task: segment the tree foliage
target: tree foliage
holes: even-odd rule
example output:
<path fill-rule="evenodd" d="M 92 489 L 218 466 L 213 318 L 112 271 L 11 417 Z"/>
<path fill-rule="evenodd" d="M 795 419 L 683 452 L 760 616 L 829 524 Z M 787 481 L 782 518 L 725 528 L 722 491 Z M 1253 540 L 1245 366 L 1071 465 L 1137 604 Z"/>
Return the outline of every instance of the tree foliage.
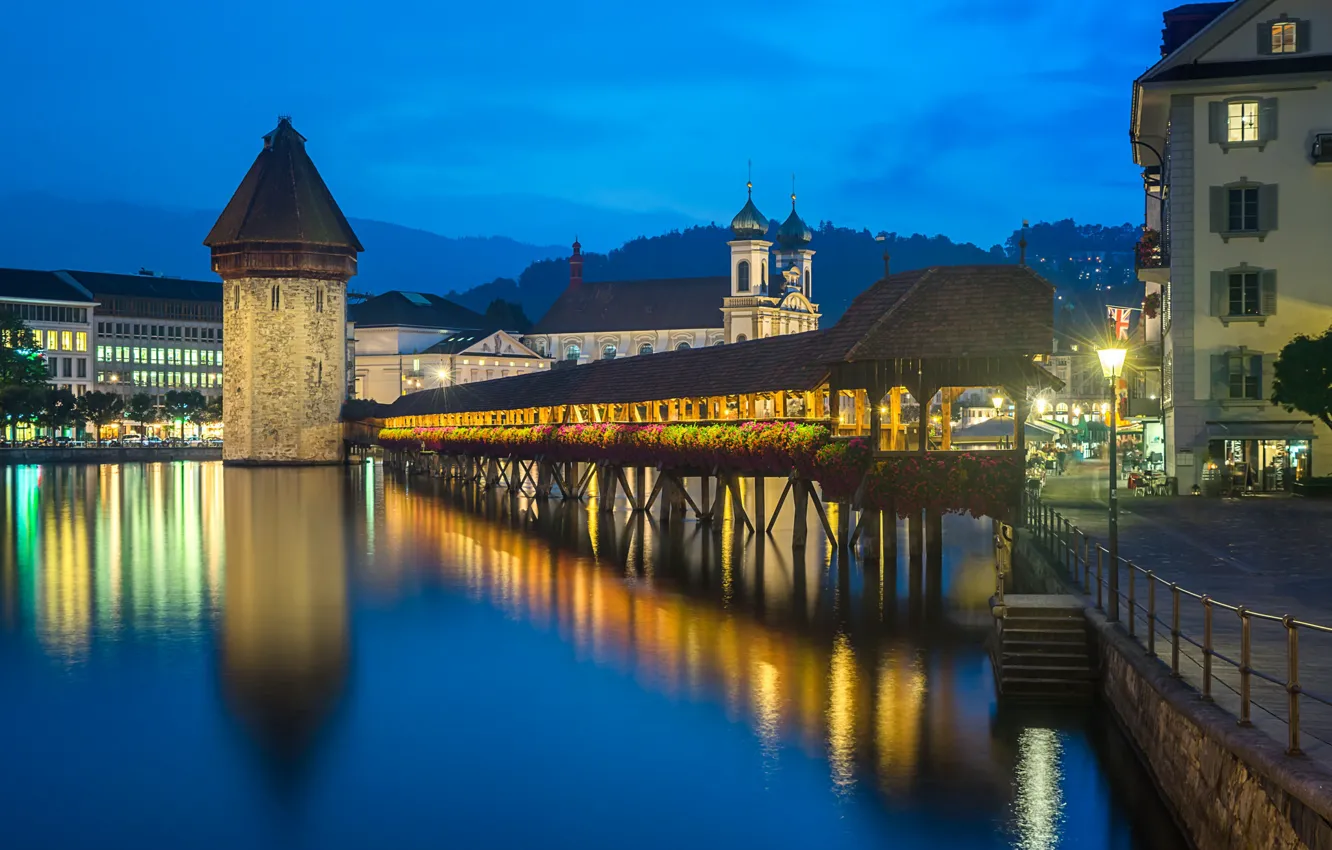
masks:
<path fill-rule="evenodd" d="M 201 392 L 190 390 L 170 390 L 165 395 L 163 408 L 167 419 L 175 421 L 178 427 L 178 436 L 183 439 L 185 422 L 195 422 L 197 417 L 203 416 L 208 402 Z"/>
<path fill-rule="evenodd" d="M 41 393 L 41 407 L 37 415 L 37 423 L 48 430 L 49 435 L 54 431 L 75 425 L 77 421 L 77 399 L 70 390 L 48 387 Z"/>
<path fill-rule="evenodd" d="M 520 303 L 513 302 L 502 299 L 494 299 L 487 307 L 484 314 L 487 319 L 496 326 L 507 331 L 519 333 L 524 333 L 530 328 L 532 324 Z"/>
<path fill-rule="evenodd" d="M 1332 429 L 1332 327 L 1319 336 L 1313 338 L 1303 334 L 1296 337 L 1282 349 L 1274 365 L 1271 402 L 1284 407 L 1289 412 L 1297 409 L 1319 419 Z"/>
<path fill-rule="evenodd" d="M 125 406 L 124 413 L 125 418 L 140 425 L 141 430 L 147 426 L 160 420 L 161 413 L 153 396 L 147 393 L 142 392 L 132 395 Z"/>
<path fill-rule="evenodd" d="M 124 407 L 123 397 L 115 393 L 99 391 L 91 391 L 76 399 L 76 412 L 78 416 L 93 424 L 96 443 L 101 444 L 101 430 L 103 426 L 119 417 Z"/>
<path fill-rule="evenodd" d="M 47 382 L 48 375 L 47 366 L 34 332 L 16 314 L 0 311 L 0 387 L 39 387 Z"/>

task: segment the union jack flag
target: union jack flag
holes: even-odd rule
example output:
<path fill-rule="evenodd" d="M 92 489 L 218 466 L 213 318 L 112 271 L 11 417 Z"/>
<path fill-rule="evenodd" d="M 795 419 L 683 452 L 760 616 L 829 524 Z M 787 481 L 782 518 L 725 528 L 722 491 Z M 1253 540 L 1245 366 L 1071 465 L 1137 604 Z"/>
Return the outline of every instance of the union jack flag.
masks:
<path fill-rule="evenodd" d="M 1108 319 L 1116 339 L 1123 340 L 1128 339 L 1132 312 L 1136 308 L 1126 307 L 1107 306 Z"/>

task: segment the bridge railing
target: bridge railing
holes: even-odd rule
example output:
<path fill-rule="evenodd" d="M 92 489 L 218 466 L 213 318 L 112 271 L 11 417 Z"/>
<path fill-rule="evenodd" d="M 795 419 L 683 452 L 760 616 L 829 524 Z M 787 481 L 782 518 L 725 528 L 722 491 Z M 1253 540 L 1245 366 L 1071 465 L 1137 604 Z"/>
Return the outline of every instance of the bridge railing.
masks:
<path fill-rule="evenodd" d="M 1124 623 L 1128 634 L 1144 648 L 1147 655 L 1160 659 L 1158 643 L 1163 639 L 1169 654 L 1168 666 L 1173 677 L 1182 679 L 1181 658 L 1199 666 L 1202 699 L 1212 702 L 1214 682 L 1230 690 L 1238 700 L 1238 724 L 1250 727 L 1254 705 L 1286 727 L 1286 754 L 1300 756 L 1302 731 L 1324 744 L 1332 745 L 1302 727 L 1301 710 L 1303 698 L 1332 709 L 1332 696 L 1314 691 L 1301 684 L 1301 633 L 1320 636 L 1332 634 L 1332 627 L 1299 619 L 1291 615 L 1257 611 L 1245 605 L 1227 603 L 1191 589 L 1119 555 L 1112 564 L 1108 549 L 1054 508 L 1028 493 L 1025 500 L 1026 526 L 1038 547 L 1063 567 L 1067 578 L 1081 588 L 1098 610 L 1106 611 L 1109 596 L 1113 594 L 1127 613 Z M 1280 708 L 1269 708 L 1252 697 L 1254 678 L 1284 691 L 1284 717 Z M 1254 663 L 1254 627 L 1282 630 L 1283 651 L 1271 651 L 1277 640 L 1258 640 L 1259 655 L 1268 660 L 1262 664 Z M 1315 664 L 1317 672 L 1332 673 L 1327 648 L 1320 648 L 1312 665 L 1306 662 L 1305 671 Z M 1126 580 L 1111 582 L 1110 570 L 1117 570 L 1115 577 Z M 1225 681 L 1237 677 L 1238 689 Z M 1220 675 L 1226 671 L 1234 671 L 1234 677 Z"/>

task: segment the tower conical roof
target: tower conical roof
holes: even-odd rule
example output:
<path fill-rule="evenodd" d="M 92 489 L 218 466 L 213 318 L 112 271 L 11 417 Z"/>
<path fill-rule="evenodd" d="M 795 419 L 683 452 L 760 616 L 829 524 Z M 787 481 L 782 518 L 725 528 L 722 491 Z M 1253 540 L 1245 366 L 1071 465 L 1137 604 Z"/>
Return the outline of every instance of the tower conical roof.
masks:
<path fill-rule="evenodd" d="M 752 184 L 746 184 L 749 191 L 749 197 L 744 206 L 731 222 L 731 228 L 737 239 L 759 239 L 766 235 L 769 224 L 768 219 L 762 215 L 752 201 Z"/>
<path fill-rule="evenodd" d="M 209 247 L 239 243 L 296 243 L 347 248 L 358 252 L 364 250 L 305 150 L 305 139 L 284 115 L 274 130 L 264 136 L 264 146 L 204 242 Z"/>

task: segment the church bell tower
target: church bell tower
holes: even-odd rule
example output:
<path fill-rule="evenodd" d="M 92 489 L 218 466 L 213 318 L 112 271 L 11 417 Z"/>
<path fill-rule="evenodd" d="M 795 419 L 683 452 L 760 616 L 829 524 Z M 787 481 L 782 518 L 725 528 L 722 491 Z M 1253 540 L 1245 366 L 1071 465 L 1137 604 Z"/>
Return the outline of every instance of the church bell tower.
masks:
<path fill-rule="evenodd" d="M 357 271 L 357 259 L 362 247 L 305 150 L 306 140 L 284 115 L 274 130 L 264 136 L 260 153 L 203 243 L 212 250 L 212 269 L 223 279 L 224 351 L 224 462 L 228 464 L 323 464 L 343 461 L 340 409 L 346 394 L 346 283 Z"/>

